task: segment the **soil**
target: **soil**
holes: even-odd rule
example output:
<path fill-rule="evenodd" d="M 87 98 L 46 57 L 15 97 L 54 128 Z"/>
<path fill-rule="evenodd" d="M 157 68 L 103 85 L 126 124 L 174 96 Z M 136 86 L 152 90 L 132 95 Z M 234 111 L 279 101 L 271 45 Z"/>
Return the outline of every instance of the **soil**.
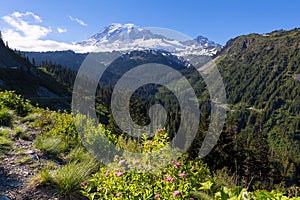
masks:
<path fill-rule="evenodd" d="M 33 146 L 33 140 L 38 132 L 36 130 L 25 127 L 27 129 L 26 134 L 29 137 L 22 139 L 16 136 L 13 139 L 13 145 L 10 151 L 6 153 L 6 155 L 0 158 L 0 200 L 52 200 L 59 199 L 59 196 L 55 188 L 51 188 L 50 186 L 40 186 L 33 182 L 33 178 L 38 175 L 42 167 L 46 164 L 47 160 L 40 151 L 35 149 Z M 27 126 L 23 124 L 22 124 L 22 126 Z M 18 124 L 19 127 L 21 124 Z"/>

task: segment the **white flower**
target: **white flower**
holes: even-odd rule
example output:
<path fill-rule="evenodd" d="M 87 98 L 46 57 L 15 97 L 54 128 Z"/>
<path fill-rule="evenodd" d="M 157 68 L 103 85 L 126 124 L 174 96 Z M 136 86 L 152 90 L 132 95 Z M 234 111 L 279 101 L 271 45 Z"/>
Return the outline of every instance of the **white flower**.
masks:
<path fill-rule="evenodd" d="M 242 196 L 244 200 L 248 200 L 248 193 L 247 192 L 243 192 L 242 195 Z"/>

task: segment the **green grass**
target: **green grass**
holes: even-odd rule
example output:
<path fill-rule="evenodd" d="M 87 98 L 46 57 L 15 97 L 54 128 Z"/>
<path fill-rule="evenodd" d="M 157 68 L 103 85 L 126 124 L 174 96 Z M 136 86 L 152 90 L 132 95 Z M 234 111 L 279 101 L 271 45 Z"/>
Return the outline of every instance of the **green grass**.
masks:
<path fill-rule="evenodd" d="M 26 156 L 18 160 L 17 159 L 17 163 L 22 164 L 32 164 L 32 160 L 33 161 L 31 156 L 29 155 L 27 156 Z"/>
<path fill-rule="evenodd" d="M 47 153 L 48 153 L 62 161 L 63 165 L 58 164 L 52 161 L 48 162 L 44 168 L 37 177 L 32 181 L 42 185 L 50 185 L 55 187 L 63 197 L 68 197 L 77 199 L 81 194 L 79 191 L 81 187 L 81 183 L 89 179 L 92 173 L 96 171 L 99 166 L 99 163 L 80 145 L 70 146 L 70 141 L 63 137 L 58 135 L 47 135 L 42 136 L 38 136 L 36 139 L 34 144 L 36 148 L 40 149 Z"/>
<path fill-rule="evenodd" d="M 42 150 L 52 155 L 57 156 L 68 151 L 69 146 L 67 141 L 63 140 L 61 137 L 57 136 L 52 136 L 48 137 L 42 136 L 38 136 L 35 141 L 34 144 L 34 146 L 38 149 Z"/>
<path fill-rule="evenodd" d="M 12 142 L 9 136 L 10 132 L 10 130 L 8 129 L 0 129 L 0 157 L 4 155 L 6 151 L 10 149 L 13 143 Z"/>
<path fill-rule="evenodd" d="M 14 128 L 14 130 L 16 137 L 17 137 L 23 140 L 29 140 L 32 138 L 27 134 L 26 133 L 26 128 L 21 126 L 18 126 Z"/>
<path fill-rule="evenodd" d="M 30 113 L 30 114 L 23 118 L 21 120 L 22 123 L 27 123 L 34 122 L 36 120 L 40 117 L 41 117 L 41 114 L 39 113 Z"/>
<path fill-rule="evenodd" d="M 58 166 L 60 165 L 55 162 L 51 160 L 49 160 L 46 164 L 46 165 L 45 169 L 51 170 L 55 170 L 59 169 L 60 166 Z"/>
<path fill-rule="evenodd" d="M 86 180 L 90 178 L 91 174 L 96 170 L 98 165 L 96 161 L 94 160 L 87 161 L 89 160 L 81 162 L 71 162 L 63 166 L 56 170 L 54 170 L 44 169 L 39 175 L 40 183 L 42 184 L 55 186 L 59 191 L 61 195 L 65 197 L 65 196 L 80 195 L 79 191 L 81 187 L 81 183 Z"/>
<path fill-rule="evenodd" d="M 69 162 L 80 162 L 89 160 L 93 160 L 94 159 L 92 155 L 87 152 L 82 146 L 79 146 L 71 150 L 69 154 L 66 156 L 66 160 Z"/>

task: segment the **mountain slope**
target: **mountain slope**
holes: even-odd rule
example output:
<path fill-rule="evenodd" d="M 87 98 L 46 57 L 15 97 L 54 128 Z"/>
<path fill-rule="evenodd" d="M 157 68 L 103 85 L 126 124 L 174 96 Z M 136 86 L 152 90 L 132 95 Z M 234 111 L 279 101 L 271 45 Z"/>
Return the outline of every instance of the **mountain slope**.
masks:
<path fill-rule="evenodd" d="M 28 60 L 22 57 L 7 47 L 3 43 L 0 39 L 0 90 L 14 90 L 18 94 L 20 94 L 24 97 L 30 99 L 35 103 L 39 103 L 41 106 L 54 108 L 57 109 L 64 108 L 68 108 L 69 97 L 71 94 L 69 90 L 64 86 L 56 81 L 54 77 L 49 73 L 42 69 L 38 69 L 31 64 Z"/>
<path fill-rule="evenodd" d="M 271 33 L 262 35 L 256 34 L 252 34 L 238 37 L 227 42 L 223 50 L 219 53 L 218 66 L 223 78 L 227 94 L 229 111 L 226 122 L 226 128 L 220 138 L 218 146 L 215 149 L 206 159 L 212 164 L 213 168 L 220 168 L 220 166 L 227 166 L 236 177 L 237 184 L 246 185 L 252 182 L 253 186 L 261 184 L 260 188 L 271 188 L 278 184 L 289 186 L 295 184 L 299 184 L 300 172 L 300 109 L 299 105 L 300 101 L 300 81 L 296 79 L 300 73 L 300 29 L 295 29 L 290 31 L 275 31 Z M 211 163 L 213 159 L 217 163 Z"/>
<path fill-rule="evenodd" d="M 226 82 L 230 103 L 235 103 L 244 102 L 252 106 L 263 108 L 267 106 L 267 102 L 271 100 L 270 98 L 275 98 L 281 95 L 286 99 L 289 99 L 293 102 L 299 100 L 299 82 L 295 79 L 300 73 L 300 50 L 300 46 L 299 42 L 300 38 L 300 29 L 296 29 L 291 31 L 276 31 L 267 35 L 249 34 L 251 35 L 241 36 L 228 42 L 220 54 L 221 57 L 218 62 L 220 70 L 223 74 L 224 81 Z"/>
<path fill-rule="evenodd" d="M 32 66 L 32 64 L 25 59 L 16 54 L 14 51 L 6 47 L 2 39 L 0 37 L 0 68 L 8 67 L 15 68 L 28 68 Z"/>
<path fill-rule="evenodd" d="M 30 60 L 34 59 L 36 64 L 36 65 L 41 66 L 45 65 L 45 63 L 52 64 L 58 64 L 64 67 L 70 68 L 70 69 L 74 70 L 78 70 L 80 67 L 85 58 L 87 57 L 88 53 L 76 53 L 72 51 L 57 51 L 53 52 L 23 52 Z M 152 54 L 152 57 L 158 56 L 159 57 L 165 57 L 165 59 L 170 60 L 173 62 L 182 62 L 182 63 L 186 62 L 184 58 L 179 58 L 175 55 L 172 55 L 171 53 L 159 50 L 135 50 L 125 53 L 121 53 L 119 54 L 124 56 L 127 54 L 131 54 L 133 51 L 133 54 L 138 54 L 138 52 L 141 54 Z M 99 58 L 104 56 L 105 57 L 109 58 L 111 54 L 111 52 L 98 52 Z M 201 58 L 205 60 L 209 58 L 208 56 L 201 56 Z M 133 60 L 135 59 L 134 57 Z"/>
<path fill-rule="evenodd" d="M 23 52 L 30 60 L 34 59 L 36 64 L 39 65 L 43 63 L 44 62 L 51 62 L 54 64 L 56 63 L 74 70 L 78 70 L 80 66 L 88 54 L 86 53 L 80 54 L 82 53 L 75 53 L 74 51 L 68 50 L 70 51 L 61 51 L 41 52 Z"/>

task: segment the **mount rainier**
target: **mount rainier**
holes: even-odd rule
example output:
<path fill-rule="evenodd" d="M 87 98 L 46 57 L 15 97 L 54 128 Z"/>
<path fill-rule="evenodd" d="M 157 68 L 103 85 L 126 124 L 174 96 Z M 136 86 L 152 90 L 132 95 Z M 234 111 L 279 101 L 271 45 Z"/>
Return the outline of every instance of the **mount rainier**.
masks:
<path fill-rule="evenodd" d="M 150 49 L 155 50 L 163 50 L 178 56 L 195 55 L 200 55 L 211 56 L 215 54 L 222 46 L 214 42 L 210 41 L 206 38 L 202 36 L 198 36 L 197 38 L 184 40 L 173 39 L 170 37 L 157 33 L 150 28 L 144 28 L 137 26 L 133 24 L 121 24 L 115 23 L 108 26 L 88 39 L 80 42 L 74 43 L 74 46 L 77 52 L 106 52 L 117 51 L 128 52 L 134 50 L 146 50 Z"/>
<path fill-rule="evenodd" d="M 169 56 L 171 55 L 183 61 L 187 61 L 192 64 L 196 65 L 200 63 L 205 63 L 223 47 L 215 42 L 210 41 L 206 38 L 202 36 L 192 39 L 186 36 L 174 38 L 175 37 L 171 34 L 175 32 L 167 29 L 161 29 L 162 34 L 157 30 L 149 28 L 144 28 L 131 24 L 111 24 L 89 38 L 83 41 L 74 43 L 71 45 L 69 50 L 61 51 L 37 52 L 23 52 L 31 61 L 34 57 L 36 63 L 39 64 L 46 60 L 77 70 L 88 54 L 90 52 L 97 52 L 106 54 L 115 51 L 125 53 L 129 53 L 133 51 L 147 51 L 155 53 L 157 51 Z"/>

